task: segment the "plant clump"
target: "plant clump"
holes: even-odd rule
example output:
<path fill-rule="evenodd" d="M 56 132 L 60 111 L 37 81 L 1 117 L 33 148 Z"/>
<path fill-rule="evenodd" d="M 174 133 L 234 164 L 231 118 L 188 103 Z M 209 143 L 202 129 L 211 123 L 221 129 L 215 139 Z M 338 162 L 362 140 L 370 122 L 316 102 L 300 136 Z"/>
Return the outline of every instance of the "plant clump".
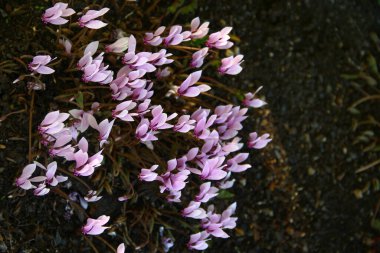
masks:
<path fill-rule="evenodd" d="M 60 45 L 55 58 L 48 54 L 35 55 L 29 65 L 30 74 L 20 76 L 15 82 L 26 79 L 31 92 L 52 88 L 42 82 L 45 75 L 67 75 L 65 82 L 73 86 L 65 91 L 62 108 L 49 112 L 38 126 L 38 131 L 42 150 L 34 161 L 24 167 L 22 173 L 16 180 L 16 185 L 24 190 L 32 190 L 35 196 L 44 196 L 52 191 L 68 199 L 68 221 L 75 212 L 82 212 L 86 218 L 81 229 L 83 236 L 99 235 L 108 229 L 122 241 L 117 249 L 118 253 L 124 252 L 127 247 L 140 248 L 149 244 L 150 233 L 156 229 L 161 239 L 161 245 L 167 253 L 174 244 L 172 233 L 177 228 L 188 228 L 187 248 L 195 250 L 205 250 L 212 237 L 228 238 L 228 230 L 236 227 L 236 201 L 222 210 L 220 205 L 211 204 L 219 193 L 234 186 L 233 174 L 243 172 L 252 166 L 246 162 L 250 154 L 242 151 L 244 144 L 239 134 L 243 128 L 242 122 L 249 116 L 248 108 L 258 108 L 266 104 L 253 93 L 248 93 L 244 96 L 237 94 L 241 101 L 241 105 L 234 105 L 218 96 L 218 88 L 226 88 L 212 78 L 205 75 L 206 71 L 223 75 L 237 75 L 242 71 L 243 55 L 227 56 L 220 60 L 225 50 L 234 46 L 230 38 L 231 27 L 209 34 L 209 22 L 201 23 L 199 17 L 192 20 L 189 29 L 179 25 L 168 27 L 160 26 L 153 32 L 128 35 L 120 30 L 112 42 L 104 44 L 108 39 L 94 31 L 108 26 L 100 19 L 109 12 L 110 8 L 86 9 L 76 23 L 69 20 L 77 11 L 60 2 L 43 12 L 42 21 L 48 25 L 60 25 L 56 31 L 57 40 Z M 131 220 L 120 223 L 105 213 L 93 219 L 86 211 L 90 205 L 96 205 L 105 197 L 98 194 L 102 193 L 115 196 L 123 206 L 124 217 Z M 246 140 L 247 147 L 253 149 L 263 149 L 271 140 L 266 132 L 262 136 L 253 131 Z M 143 242 L 136 242 L 131 234 L 138 223 L 137 233 L 146 233 L 148 239 Z M 36 160 L 44 156 L 47 165 Z M 169 217 L 167 222 L 159 217 Z M 128 229 L 120 229 L 123 224 Z"/>

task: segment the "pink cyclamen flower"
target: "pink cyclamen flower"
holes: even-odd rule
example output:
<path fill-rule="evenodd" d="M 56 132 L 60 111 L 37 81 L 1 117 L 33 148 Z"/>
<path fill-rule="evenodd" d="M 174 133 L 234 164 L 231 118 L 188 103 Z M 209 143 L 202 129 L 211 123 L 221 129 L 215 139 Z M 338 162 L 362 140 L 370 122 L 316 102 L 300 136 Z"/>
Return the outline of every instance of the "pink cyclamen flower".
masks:
<path fill-rule="evenodd" d="M 199 115 L 202 116 L 198 118 L 198 120 L 193 117 L 194 113 L 193 114 L 191 118 L 197 120 L 197 121 L 194 128 L 194 134 L 197 138 L 201 139 L 205 139 L 209 137 L 210 133 L 209 127 L 210 127 L 214 124 L 215 120 L 218 117 L 215 115 L 211 115 L 208 119 L 207 117 L 207 113 L 205 112 L 203 112 Z"/>
<path fill-rule="evenodd" d="M 63 123 L 70 115 L 67 113 L 61 113 L 57 110 L 58 111 L 54 111 L 47 114 L 44 119 L 39 126 L 38 129 L 40 133 L 45 134 L 53 135 L 61 131 L 64 127 L 64 123 Z"/>
<path fill-rule="evenodd" d="M 139 176 L 139 180 L 144 181 L 150 182 L 156 180 L 158 174 L 154 172 L 158 167 L 158 165 L 154 165 L 150 167 L 152 168 L 147 169 L 143 168 L 140 173 Z"/>
<path fill-rule="evenodd" d="M 137 61 L 138 57 L 136 55 L 136 48 L 137 42 L 134 36 L 132 35 L 130 35 L 128 42 L 128 50 L 126 54 L 124 55 L 122 60 L 123 64 L 127 64 L 128 65 L 136 61 Z"/>
<path fill-rule="evenodd" d="M 211 89 L 211 87 L 207 85 L 203 84 L 202 85 L 194 86 L 195 83 L 198 82 L 202 74 L 202 71 L 198 71 L 189 75 L 183 83 L 181 84 L 177 90 L 177 94 L 180 96 L 190 97 L 194 97 L 198 96 L 201 92 L 205 92 Z"/>
<path fill-rule="evenodd" d="M 154 92 L 152 89 L 153 87 L 153 82 L 151 81 L 147 81 L 144 85 L 143 87 L 134 89 L 132 93 L 131 98 L 132 100 L 141 101 L 151 98 L 153 96 Z"/>
<path fill-rule="evenodd" d="M 148 62 L 156 66 L 160 66 L 172 63 L 175 60 L 171 59 L 169 59 L 167 58 L 173 55 L 170 53 L 166 53 L 166 51 L 165 49 L 161 49 L 159 52 L 153 53 L 148 57 Z"/>
<path fill-rule="evenodd" d="M 181 191 L 171 191 L 167 197 L 166 198 L 168 202 L 174 202 L 178 203 L 182 201 L 180 199 L 182 194 Z"/>
<path fill-rule="evenodd" d="M 130 196 L 126 195 L 125 195 L 118 197 L 118 201 L 123 202 L 124 202 L 130 199 Z"/>
<path fill-rule="evenodd" d="M 179 132 L 186 133 L 193 129 L 194 129 L 194 125 L 196 121 L 191 119 L 190 120 L 190 115 L 182 115 L 178 120 L 177 124 L 174 125 L 173 129 L 174 131 Z"/>
<path fill-rule="evenodd" d="M 208 244 L 205 242 L 210 239 L 208 239 L 210 235 L 210 234 L 205 231 L 203 231 L 198 233 L 190 235 L 190 239 L 187 245 L 189 249 L 200 250 L 205 250 L 207 247 L 208 249 Z"/>
<path fill-rule="evenodd" d="M 206 47 L 207 46 L 210 48 L 227 49 L 232 47 L 233 45 L 233 43 L 229 41 L 230 37 L 228 34 L 229 34 L 232 29 L 232 27 L 226 27 L 221 30 L 221 31 L 211 34 L 208 39 L 206 43 Z"/>
<path fill-rule="evenodd" d="M 224 152 L 228 153 L 235 152 L 239 150 L 243 147 L 244 144 L 240 142 L 241 138 L 235 137 L 231 142 L 225 143 L 222 144 L 223 147 L 222 148 Z"/>
<path fill-rule="evenodd" d="M 200 20 L 198 16 L 191 21 L 191 39 L 198 39 L 202 38 L 207 35 L 207 34 L 209 30 L 208 25 L 209 27 L 209 22 L 204 22 L 201 26 L 200 24 Z"/>
<path fill-rule="evenodd" d="M 211 186 L 211 182 L 205 182 L 207 183 L 203 183 L 200 187 L 200 191 L 199 193 L 195 198 L 195 200 L 201 202 L 207 202 L 212 198 L 218 195 L 218 193 L 219 189 L 215 187 Z"/>
<path fill-rule="evenodd" d="M 48 194 L 50 191 L 51 190 L 45 187 L 47 186 L 43 183 L 42 183 L 35 189 L 34 190 L 34 195 L 37 196 L 42 196 Z"/>
<path fill-rule="evenodd" d="M 117 249 L 116 253 L 124 253 L 125 251 L 125 247 L 124 243 L 121 243 L 117 248 Z"/>
<path fill-rule="evenodd" d="M 90 111 L 85 111 L 77 109 L 73 109 L 69 111 L 69 112 L 75 120 L 74 123 L 73 127 L 78 131 L 79 131 L 82 133 L 86 131 L 88 129 L 89 125 L 88 115 L 93 114 L 95 109 L 94 109 Z"/>
<path fill-rule="evenodd" d="M 101 154 L 103 150 L 101 150 L 95 154 L 87 159 L 87 160 L 82 166 L 78 167 L 78 162 L 83 162 L 83 160 L 79 160 L 87 155 L 88 158 L 88 154 L 87 153 L 78 160 L 76 159 L 77 165 L 74 172 L 74 175 L 79 176 L 89 176 L 93 174 L 96 167 L 100 167 L 103 160 L 104 156 Z M 81 151 L 80 149 L 77 153 Z"/>
<path fill-rule="evenodd" d="M 66 54 L 71 55 L 72 44 L 70 40 L 68 39 L 59 39 L 59 43 L 64 47 Z"/>
<path fill-rule="evenodd" d="M 242 70 L 242 68 L 240 65 L 243 61 L 243 55 L 238 55 L 235 57 L 231 56 L 226 58 L 223 58 L 222 61 L 222 65 L 218 68 L 218 72 L 221 74 L 235 75 L 239 74 Z"/>
<path fill-rule="evenodd" d="M 124 38 L 119 38 L 118 40 L 111 44 L 106 46 L 105 49 L 106 52 L 121 53 L 128 49 L 128 44 L 129 38 L 127 37 L 122 37 Z"/>
<path fill-rule="evenodd" d="M 117 105 L 115 109 L 112 111 L 112 115 L 114 118 L 118 118 L 124 121 L 133 121 L 135 120 L 131 117 L 136 115 L 136 113 L 130 113 L 129 111 L 136 107 L 137 104 L 136 103 L 129 100 L 130 101 L 125 101 Z"/>
<path fill-rule="evenodd" d="M 175 25 L 170 28 L 169 34 L 163 41 L 165 45 L 166 46 L 173 45 L 177 45 L 181 43 L 184 39 L 184 37 L 182 33 L 181 35 L 182 30 L 182 26 L 176 25 Z"/>
<path fill-rule="evenodd" d="M 202 226 L 206 231 L 208 233 L 216 237 L 223 238 L 227 238 L 230 236 L 223 230 L 226 229 L 232 229 L 236 227 L 236 222 L 237 218 L 235 217 L 231 217 L 231 215 L 235 212 L 236 208 L 236 202 L 232 204 L 221 214 L 221 215 L 214 212 L 214 206 L 212 205 L 209 206 L 207 214 L 207 218 L 202 220 Z"/>
<path fill-rule="evenodd" d="M 153 117 L 150 122 L 149 127 L 150 129 L 154 131 L 158 130 L 167 129 L 172 127 L 174 126 L 165 122 L 172 120 L 177 116 L 177 113 L 174 113 L 168 116 L 166 113 L 163 113 L 163 109 L 161 105 L 154 107 L 151 112 Z"/>
<path fill-rule="evenodd" d="M 222 223 L 222 227 L 225 229 L 232 229 L 236 227 L 236 222 L 238 218 L 236 217 L 230 217 L 235 213 L 237 205 L 236 202 L 234 202 L 223 211 L 220 222 Z"/>
<path fill-rule="evenodd" d="M 94 60 L 92 56 L 95 54 L 99 46 L 99 41 L 93 41 L 87 45 L 84 51 L 83 56 L 78 62 L 77 65 L 78 68 L 82 70 L 87 66 L 90 64 L 92 64 Z M 101 54 L 95 58 L 98 61 L 102 62 L 103 60 L 103 55 Z"/>
<path fill-rule="evenodd" d="M 161 44 L 163 40 L 160 36 L 164 32 L 166 27 L 164 26 L 160 26 L 162 27 L 157 28 L 155 32 L 153 33 L 146 33 L 144 39 L 144 44 L 148 44 L 153 46 L 157 46 Z"/>
<path fill-rule="evenodd" d="M 67 8 L 68 4 L 67 3 L 57 2 L 53 7 L 46 9 L 44 14 L 42 16 L 42 20 L 45 24 L 50 23 L 56 25 L 60 25 L 64 24 L 68 22 L 68 20 L 63 18 L 64 17 L 68 17 L 74 14 L 75 12 L 72 8 Z"/>
<path fill-rule="evenodd" d="M 93 174 L 95 169 L 95 168 L 100 166 L 102 161 L 103 161 L 103 155 L 101 154 L 103 150 L 101 150 L 92 156 L 90 158 L 87 152 L 88 150 L 88 144 L 87 140 L 83 137 L 82 138 L 78 143 L 79 150 L 70 157 L 70 160 L 75 160 L 76 164 L 74 172 L 74 175 L 79 176 L 89 176 Z"/>
<path fill-rule="evenodd" d="M 139 104 L 136 112 L 137 114 L 138 112 L 139 116 L 142 116 L 150 111 L 148 108 L 149 108 L 151 101 L 150 99 L 146 99 L 141 103 Z"/>
<path fill-rule="evenodd" d="M 201 203 L 202 202 L 191 201 L 188 206 L 184 209 L 181 212 L 183 216 L 195 219 L 203 219 L 207 217 L 206 211 L 202 208 L 200 207 Z"/>
<path fill-rule="evenodd" d="M 225 157 L 214 157 L 216 158 L 209 159 L 205 161 L 203 166 L 202 171 L 200 174 L 202 180 L 220 180 L 226 177 L 227 173 L 227 172 L 222 169 L 226 166 L 222 165 L 225 159 Z"/>
<path fill-rule="evenodd" d="M 270 135 L 266 133 L 259 137 L 258 138 L 258 134 L 255 132 L 249 134 L 248 147 L 249 148 L 260 149 L 265 147 L 272 139 L 269 138 Z"/>
<path fill-rule="evenodd" d="M 99 20 L 97 20 L 95 19 L 101 16 L 102 16 L 110 10 L 109 8 L 104 8 L 98 11 L 94 10 L 88 10 L 85 15 L 82 16 L 78 21 L 80 26 L 82 27 L 86 27 L 92 29 L 99 29 L 106 26 L 107 24 Z"/>
<path fill-rule="evenodd" d="M 101 199 L 102 197 L 103 196 L 99 196 L 95 195 L 97 194 L 97 191 L 89 190 L 87 194 L 84 198 L 87 202 L 95 202 Z"/>
<path fill-rule="evenodd" d="M 108 121 L 108 119 L 105 119 L 98 124 L 95 118 L 91 115 L 92 114 L 88 115 L 88 118 L 90 126 L 95 129 L 99 132 L 99 136 L 98 138 L 100 142 L 100 147 L 101 147 L 106 143 L 109 136 L 111 132 L 115 119 Z"/>
<path fill-rule="evenodd" d="M 95 219 L 89 218 L 87 219 L 87 223 L 83 226 L 81 230 L 84 235 L 98 235 L 104 232 L 104 230 L 108 228 L 108 227 L 103 226 L 109 221 L 110 217 L 105 215 L 103 215 Z"/>
<path fill-rule="evenodd" d="M 150 58 L 153 54 L 150 52 L 141 52 L 136 54 L 134 51 L 135 50 L 136 42 L 135 38 L 131 35 L 129 39 L 129 47 L 128 51 L 124 56 L 122 60 L 123 64 L 127 65 L 130 69 L 137 70 L 144 70 L 147 72 L 152 72 L 156 70 L 156 67 L 150 62 Z"/>
<path fill-rule="evenodd" d="M 65 131 L 61 131 L 61 132 L 54 135 L 55 140 L 53 145 L 49 147 L 49 155 L 52 156 L 56 156 L 65 157 L 70 154 L 74 152 L 74 148 L 71 145 L 72 135 L 70 131 L 66 131 L 66 128 Z"/>
<path fill-rule="evenodd" d="M 41 74 L 51 74 L 55 72 L 54 69 L 51 68 L 46 66 L 47 64 L 53 60 L 49 55 L 40 55 L 33 57 L 33 61 L 28 64 L 28 67 L 30 71 L 35 72 Z"/>
<path fill-rule="evenodd" d="M 228 189 L 232 187 L 233 187 L 234 184 L 236 180 L 234 179 L 229 180 L 231 175 L 231 174 L 230 170 L 227 174 L 227 175 L 222 181 L 218 183 L 218 188 L 221 189 Z"/>
<path fill-rule="evenodd" d="M 196 52 L 192 55 L 192 60 L 190 64 L 190 66 L 194 68 L 198 68 L 202 66 L 204 61 L 204 59 L 207 55 L 209 48 L 207 47 L 205 47 Z"/>
<path fill-rule="evenodd" d="M 250 164 L 239 164 L 245 161 L 248 158 L 249 154 L 250 153 L 239 153 L 232 158 L 228 160 L 227 161 L 227 166 L 226 170 L 233 172 L 242 172 L 252 167 Z"/>
<path fill-rule="evenodd" d="M 143 118 L 140 122 L 136 129 L 135 136 L 136 134 L 136 138 L 143 142 L 148 141 L 154 141 L 159 139 L 154 135 L 157 133 L 157 132 L 150 130 L 149 127 L 150 124 L 148 119 Z"/>
<path fill-rule="evenodd" d="M 161 182 L 163 184 L 159 187 L 161 192 L 167 191 L 174 192 L 179 192 L 186 187 L 188 177 L 191 173 L 189 170 L 185 169 L 177 173 L 173 173 L 170 171 L 169 164 L 170 166 L 169 161 L 168 164 L 168 171 L 162 175 L 157 178 L 157 180 Z"/>
<path fill-rule="evenodd" d="M 249 107 L 258 108 L 266 104 L 266 102 L 260 99 L 256 98 L 255 99 L 255 95 L 262 89 L 262 86 L 261 85 L 253 94 L 250 92 L 245 94 L 245 97 L 242 103 L 245 106 Z"/>
<path fill-rule="evenodd" d="M 174 246 L 174 240 L 172 238 L 168 237 L 162 237 L 161 240 L 161 242 L 163 246 L 164 252 L 169 252 L 172 247 Z"/>
<path fill-rule="evenodd" d="M 70 200 L 78 203 L 82 206 L 82 208 L 86 210 L 88 207 L 88 202 L 77 192 L 71 192 L 68 196 Z"/>
<path fill-rule="evenodd" d="M 31 183 L 30 179 L 36 168 L 36 165 L 34 164 L 30 164 L 26 166 L 25 166 L 21 175 L 16 180 L 16 185 L 21 188 L 25 190 L 30 190 L 28 189 L 37 188 Z"/>
<path fill-rule="evenodd" d="M 169 76 L 171 74 L 170 69 L 169 67 L 166 67 L 162 69 L 159 69 L 156 71 L 156 75 L 157 79 L 162 79 Z"/>
<path fill-rule="evenodd" d="M 111 82 L 113 78 L 113 71 L 109 70 L 108 69 L 108 65 L 104 65 L 104 63 L 100 60 L 94 60 L 81 69 L 83 70 L 82 80 L 87 83 L 88 82 L 97 82 L 101 84 L 107 84 Z"/>
<path fill-rule="evenodd" d="M 67 181 L 68 177 L 57 175 L 59 176 L 55 176 L 57 168 L 57 162 L 55 161 L 51 163 L 46 167 L 39 163 L 35 161 L 34 163 L 39 167 L 44 170 L 46 171 L 45 177 L 46 175 L 45 183 L 52 186 L 57 186 L 58 184 L 59 183 Z"/>

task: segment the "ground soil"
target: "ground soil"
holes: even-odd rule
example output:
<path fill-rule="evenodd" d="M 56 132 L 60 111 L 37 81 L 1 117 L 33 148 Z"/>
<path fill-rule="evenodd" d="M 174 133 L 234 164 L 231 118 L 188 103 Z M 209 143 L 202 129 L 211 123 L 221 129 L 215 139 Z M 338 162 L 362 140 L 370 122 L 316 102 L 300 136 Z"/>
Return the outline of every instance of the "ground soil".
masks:
<path fill-rule="evenodd" d="M 354 193 L 355 189 L 363 188 L 370 180 L 380 177 L 376 167 L 362 174 L 354 173 L 359 167 L 379 158 L 379 153 L 363 153 L 362 146 L 353 144 L 357 133 L 351 128 L 355 116 L 348 113 L 347 107 L 360 97 L 353 88 L 350 82 L 342 78 L 341 74 L 356 72 L 355 67 L 363 63 L 368 52 L 374 53 L 374 46 L 369 39 L 371 31 L 380 35 L 380 7 L 375 1 L 333 0 L 311 1 L 247 0 L 227 1 L 199 0 L 197 12 L 203 20 L 214 20 L 216 29 L 231 24 L 240 42 L 236 42 L 245 57 L 244 70 L 238 77 L 226 80 L 232 85 L 247 90 L 253 90 L 263 85 L 262 93 L 268 103 L 263 113 L 257 113 L 257 118 L 249 119 L 252 129 L 270 132 L 274 140 L 267 150 L 257 153 L 253 161 L 253 168 L 244 175 L 240 175 L 234 193 L 238 203 L 239 226 L 228 240 L 214 240 L 209 252 L 240 252 L 244 253 L 285 252 L 380 252 L 379 233 L 370 223 L 376 216 L 376 205 L 379 200 L 380 192 L 373 190 L 358 198 Z M 71 248 L 78 247 L 75 241 L 65 242 L 65 235 L 55 233 L 56 228 L 38 224 L 30 216 L 44 217 L 56 224 L 52 215 L 55 211 L 47 201 L 36 202 L 33 198 L 15 196 L 13 180 L 27 161 L 28 145 L 28 113 L 23 111 L 0 119 L 0 252 L 30 252 L 27 247 L 45 248 L 47 252 L 54 252 L 44 239 L 47 234 Z M 6 16 L 14 6 L 0 0 L 0 64 L 6 60 L 14 60 L 39 43 L 46 43 L 33 28 L 34 18 L 41 14 L 37 9 L 34 13 L 21 9 L 24 17 L 19 19 Z M 30 96 L 23 90 L 16 88 L 11 82 L 18 74 L 1 72 L 0 79 L 0 117 L 12 112 L 23 110 Z M 37 113 L 44 114 L 52 94 L 37 95 Z M 372 106 L 367 109 L 374 116 L 380 116 L 377 107 Z M 19 63 L 14 70 L 25 71 Z"/>
<path fill-rule="evenodd" d="M 373 217 L 374 207 L 379 197 L 378 193 L 372 193 L 360 199 L 355 198 L 353 190 L 364 185 L 368 178 L 375 178 L 379 176 L 375 171 L 363 176 L 354 173 L 357 168 L 377 157 L 362 153 L 361 147 L 352 145 L 357 134 L 352 130 L 352 116 L 347 111 L 348 106 L 359 97 L 347 81 L 343 80 L 340 74 L 353 72 L 352 62 L 360 66 L 365 54 L 374 51 L 369 39 L 370 32 L 379 33 L 379 6 L 373 1 L 251 1 L 219 1 L 215 6 L 208 0 L 201 8 L 201 16 L 206 19 L 211 11 L 211 19 L 221 20 L 220 25 L 232 25 L 236 34 L 241 38 L 240 49 L 245 56 L 245 71 L 235 79 L 234 85 L 245 87 L 262 85 L 270 113 L 270 125 L 274 126 L 274 146 L 270 155 L 266 153 L 263 157 L 273 156 L 279 159 L 270 166 L 250 170 L 246 185 L 237 190 L 244 193 L 239 201 L 243 235 L 227 242 L 221 242 L 221 246 L 234 248 L 238 252 L 367 252 L 371 249 L 376 252 L 378 246 L 373 238 L 378 233 L 370 228 L 370 222 Z M 373 115 L 380 116 L 378 104 L 372 104 L 370 109 Z"/>

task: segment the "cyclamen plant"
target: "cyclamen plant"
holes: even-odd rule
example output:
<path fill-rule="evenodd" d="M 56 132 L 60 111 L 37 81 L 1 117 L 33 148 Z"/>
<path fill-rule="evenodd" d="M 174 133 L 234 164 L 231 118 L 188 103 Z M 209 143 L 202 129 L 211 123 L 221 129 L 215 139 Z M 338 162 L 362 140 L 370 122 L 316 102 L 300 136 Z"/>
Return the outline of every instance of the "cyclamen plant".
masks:
<path fill-rule="evenodd" d="M 83 83 L 97 84 L 108 87 L 110 96 L 114 102 L 105 103 L 93 102 L 90 109 L 74 108 L 67 112 L 53 111 L 48 113 L 38 127 L 41 143 L 50 157 L 50 163 L 46 166 L 36 161 L 25 166 L 21 174 L 16 180 L 16 185 L 25 190 L 33 190 L 34 195 L 43 196 L 49 193 L 52 188 L 61 187 L 72 179 L 61 175 L 62 171 L 71 174 L 70 178 L 83 177 L 91 179 L 99 168 L 106 162 L 105 151 L 111 147 L 115 148 L 122 139 L 131 138 L 129 145 L 144 145 L 151 150 L 160 149 L 160 139 L 169 138 L 177 138 L 180 142 L 179 134 L 192 139 L 194 145 L 179 156 L 156 164 L 151 163 L 142 168 L 127 168 L 136 170 L 141 184 L 153 184 L 158 185 L 160 193 L 165 194 L 166 200 L 183 209 L 178 213 L 185 218 L 199 220 L 198 225 L 194 225 L 199 232 L 189 235 L 188 249 L 203 250 L 208 247 L 208 242 L 213 237 L 228 238 L 227 230 L 235 228 L 237 219 L 234 215 L 237 206 L 236 201 L 220 213 L 211 202 L 218 196 L 220 191 L 233 187 L 235 181 L 231 174 L 245 171 L 252 166 L 244 162 L 249 158 L 249 153 L 240 152 L 244 145 L 238 135 L 243 128 L 242 123 L 248 116 L 248 108 L 258 108 L 266 104 L 256 96 L 256 92 L 246 94 L 241 106 L 229 104 L 219 105 L 212 109 L 200 106 L 194 111 L 187 103 L 195 104 L 198 100 L 192 99 L 213 90 L 212 83 L 201 82 L 205 67 L 204 62 L 215 59 L 217 50 L 225 50 L 234 46 L 229 35 L 233 27 L 228 27 L 209 35 L 209 22 L 201 23 L 199 18 L 194 18 L 191 22 L 189 31 L 177 24 L 169 28 L 162 26 L 153 32 L 147 32 L 139 44 L 134 35 L 122 36 L 112 43 L 105 46 L 105 51 L 99 51 L 102 46 L 99 41 L 91 41 L 83 50 L 66 37 L 60 37 L 59 42 L 64 48 L 66 57 L 75 62 Z M 43 75 L 52 75 L 55 71 L 49 64 L 56 59 L 49 55 L 36 55 L 29 64 L 30 74 L 19 77 L 15 82 L 25 78 L 33 78 L 31 89 L 41 89 Z M 59 2 L 44 12 L 41 19 L 44 23 L 54 25 L 65 25 L 76 11 L 68 7 L 68 4 Z M 88 10 L 76 21 L 84 29 L 99 29 L 108 25 L 99 19 L 111 9 L 103 8 L 99 10 Z M 112 227 L 109 216 L 102 215 L 97 218 L 88 218 L 81 230 L 84 235 L 98 235 Z M 224 57 L 220 62 L 217 72 L 223 75 L 238 75 L 242 70 L 243 55 Z M 86 197 L 72 190 L 68 195 L 70 201 L 79 203 L 84 209 L 103 198 L 94 190 L 89 190 Z M 247 142 L 247 148 L 263 149 L 271 140 L 268 133 L 260 135 L 252 131 Z M 186 52 L 190 72 L 181 83 L 177 77 L 183 76 L 184 72 L 175 64 L 181 61 L 175 54 Z M 123 65 L 114 76 L 115 68 L 111 68 L 105 61 L 106 54 L 114 55 Z M 171 113 L 165 111 L 165 104 L 152 104 L 165 100 L 178 104 Z M 166 93 L 156 92 L 155 85 L 171 77 L 173 81 L 165 83 Z M 163 246 L 166 252 L 174 245 L 173 239 L 166 237 L 162 237 Z M 118 245 L 117 253 L 124 252 L 128 241 Z M 181 46 L 182 43 L 203 42 L 196 47 Z M 119 195 L 117 200 L 128 203 L 129 195 Z M 190 181 L 197 186 L 195 192 L 188 190 Z M 131 134 L 123 135 L 122 128 L 127 128 Z M 62 168 L 57 175 L 58 160 Z M 137 51 L 142 46 L 145 51 Z M 96 138 L 91 134 L 96 131 Z"/>

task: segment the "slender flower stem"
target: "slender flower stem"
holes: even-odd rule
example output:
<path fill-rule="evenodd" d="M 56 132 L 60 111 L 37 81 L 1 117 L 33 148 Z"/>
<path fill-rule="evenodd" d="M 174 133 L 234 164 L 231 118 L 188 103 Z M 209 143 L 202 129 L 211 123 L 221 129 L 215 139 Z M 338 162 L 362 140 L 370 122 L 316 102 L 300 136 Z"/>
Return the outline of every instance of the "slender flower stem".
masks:
<path fill-rule="evenodd" d="M 67 93 L 80 90 L 91 89 L 109 89 L 109 87 L 105 86 L 81 86 L 71 89 L 69 89 L 65 90 L 65 93 Z"/>
<path fill-rule="evenodd" d="M 33 89 L 31 92 L 31 96 L 32 96 L 30 105 L 29 114 L 29 139 L 28 144 L 29 142 L 29 148 L 28 157 L 29 163 L 32 162 L 32 134 L 33 116 L 34 104 L 35 96 L 35 92 Z"/>
<path fill-rule="evenodd" d="M 169 48 L 171 48 L 181 50 L 186 50 L 197 51 L 201 49 L 199 48 L 192 47 L 186 46 L 180 46 L 176 45 L 178 46 L 169 46 Z"/>
<path fill-rule="evenodd" d="M 73 47 L 74 49 L 81 40 L 79 39 L 84 35 L 85 35 L 88 29 L 89 28 L 84 28 L 72 38 Z M 77 41 L 74 44 L 74 42 L 76 39 Z"/>
<path fill-rule="evenodd" d="M 103 243 L 109 248 L 110 248 L 112 252 L 116 252 L 116 249 L 114 247 L 101 237 L 99 236 L 94 237 L 99 240 Z"/>
<path fill-rule="evenodd" d="M 7 120 L 5 119 L 12 115 L 25 112 L 27 111 L 24 109 L 22 109 L 17 111 L 11 112 L 9 113 L 0 117 L 0 122 Z"/>
<path fill-rule="evenodd" d="M 76 203 L 71 200 L 70 199 L 68 195 L 60 189 L 56 187 L 54 188 L 52 188 L 51 191 L 59 195 L 70 202 L 70 203 L 77 211 L 82 213 L 87 219 L 89 216 L 80 205 Z"/>
<path fill-rule="evenodd" d="M 226 85 L 225 85 L 210 77 L 206 76 L 202 76 L 202 79 L 205 79 L 216 85 L 221 88 L 225 89 L 225 90 L 230 92 L 231 94 L 235 94 L 237 90 L 235 89 L 230 88 Z"/>
<path fill-rule="evenodd" d="M 99 253 L 99 252 L 93 243 L 84 235 L 85 236 L 83 236 L 87 243 L 88 243 L 95 253 Z"/>
<path fill-rule="evenodd" d="M 227 100 L 217 96 L 213 95 L 209 93 L 203 93 L 201 94 L 218 100 L 227 104 L 231 104 L 231 102 Z"/>
<path fill-rule="evenodd" d="M 62 173 L 69 176 L 70 177 L 78 181 L 79 182 L 89 190 L 91 190 L 91 188 L 88 184 L 78 177 L 73 175 L 73 174 L 63 169 L 59 168 L 57 170 Z"/>
<path fill-rule="evenodd" d="M 373 96 L 368 96 L 361 99 L 360 99 L 350 106 L 352 108 L 353 108 L 359 105 L 360 104 L 370 100 L 375 100 L 379 99 L 380 101 L 380 95 L 371 95 Z"/>
<path fill-rule="evenodd" d="M 379 159 L 375 161 L 362 167 L 355 171 L 356 174 L 357 172 L 357 174 L 365 171 L 379 164 L 380 164 L 380 159 Z"/>

